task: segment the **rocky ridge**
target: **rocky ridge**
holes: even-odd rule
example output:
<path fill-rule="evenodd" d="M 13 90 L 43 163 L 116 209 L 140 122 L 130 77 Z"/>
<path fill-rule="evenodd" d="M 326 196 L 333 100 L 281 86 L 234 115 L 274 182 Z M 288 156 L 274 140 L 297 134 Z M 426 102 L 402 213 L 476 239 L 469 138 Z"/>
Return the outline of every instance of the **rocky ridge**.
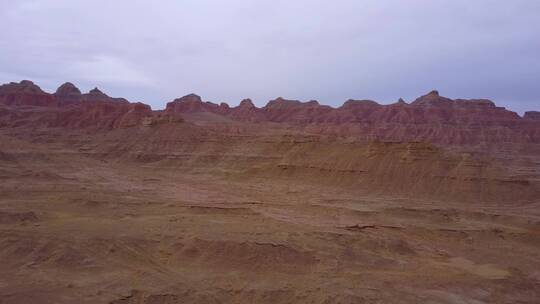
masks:
<path fill-rule="evenodd" d="M 348 100 L 341 106 L 336 108 L 320 104 L 316 101 L 301 102 L 280 97 L 270 101 L 263 107 L 257 108 L 250 99 L 244 99 L 236 108 L 224 103 L 218 104 L 206 101 L 196 94 L 190 94 L 168 103 L 163 111 L 153 111 L 148 105 L 141 103 L 132 103 L 122 98 L 112 98 L 96 88 L 84 94 L 72 83 L 65 83 L 53 94 L 46 93 L 31 81 L 24 80 L 19 83 L 11 83 L 0 86 L 0 126 L 40 125 L 46 127 L 58 127 L 110 129 L 138 126 L 150 126 L 160 122 L 176 122 L 185 120 L 196 123 L 200 120 L 216 125 L 228 122 L 265 124 L 274 123 L 287 127 L 292 127 L 312 133 L 369 140 L 400 141 L 424 141 L 446 145 L 470 145 L 508 143 L 540 144 L 540 113 L 534 111 L 526 112 L 523 118 L 516 113 L 495 105 L 492 101 L 484 99 L 450 99 L 439 95 L 438 91 L 433 91 L 408 104 L 402 99 L 393 104 L 383 105 L 371 100 Z"/>

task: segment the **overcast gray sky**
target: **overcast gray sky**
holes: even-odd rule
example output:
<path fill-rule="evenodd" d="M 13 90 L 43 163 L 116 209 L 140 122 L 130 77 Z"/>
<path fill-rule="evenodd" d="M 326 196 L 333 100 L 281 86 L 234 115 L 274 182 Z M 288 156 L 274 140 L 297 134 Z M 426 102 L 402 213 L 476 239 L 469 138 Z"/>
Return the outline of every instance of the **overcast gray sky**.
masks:
<path fill-rule="evenodd" d="M 348 98 L 374 99 L 382 103 L 391 103 L 402 97 L 409 101 L 433 88 L 452 98 L 490 98 L 498 104 L 519 112 L 540 108 L 540 1 L 536 0 L 275 0 L 77 0 L 0 0 L 0 83 L 31 79 L 48 91 L 54 91 L 62 82 L 71 81 L 85 91 L 97 86 L 110 95 L 148 103 L 157 110 L 175 98 L 193 92 L 207 100 L 235 105 L 243 98 L 251 97 L 259 106 L 278 96 L 302 100 L 317 99 L 322 103 L 339 106 Z"/>

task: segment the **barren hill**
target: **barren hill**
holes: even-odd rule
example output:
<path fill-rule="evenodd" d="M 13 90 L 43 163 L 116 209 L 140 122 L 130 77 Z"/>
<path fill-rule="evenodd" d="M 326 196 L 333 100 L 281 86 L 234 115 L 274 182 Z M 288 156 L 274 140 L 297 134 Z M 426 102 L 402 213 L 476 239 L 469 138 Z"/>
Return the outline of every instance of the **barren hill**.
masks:
<path fill-rule="evenodd" d="M 96 88 L 85 94 L 69 82 L 50 95 L 30 81 L 0 85 L 0 261 L 4 279 L 0 279 L 0 303 L 9 303 L 447 303 L 536 303 L 540 296 L 540 229 L 540 122 L 538 112 L 530 111 L 522 117 L 487 100 L 451 100 L 433 91 L 408 104 L 402 100 L 386 106 L 367 100 L 349 100 L 337 109 L 314 101 L 303 102 L 278 98 L 259 109 L 247 98 L 236 107 L 204 101 L 194 93 L 169 102 L 164 110 L 152 110 L 150 106 L 108 96 Z"/>

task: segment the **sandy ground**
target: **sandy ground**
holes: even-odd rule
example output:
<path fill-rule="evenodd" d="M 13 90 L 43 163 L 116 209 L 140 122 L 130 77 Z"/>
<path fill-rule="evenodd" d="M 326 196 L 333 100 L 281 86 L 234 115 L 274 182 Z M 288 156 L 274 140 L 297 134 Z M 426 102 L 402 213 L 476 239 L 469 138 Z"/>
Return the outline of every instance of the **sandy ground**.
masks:
<path fill-rule="evenodd" d="M 354 190 L 297 180 L 258 177 L 236 178 L 200 171 L 102 160 L 75 153 L 60 156 L 27 155 L 14 161 L 7 154 L 0 158 L 0 303 L 354 303 L 540 303 L 540 203 L 492 203 L 425 200 L 379 195 L 366 195 Z"/>

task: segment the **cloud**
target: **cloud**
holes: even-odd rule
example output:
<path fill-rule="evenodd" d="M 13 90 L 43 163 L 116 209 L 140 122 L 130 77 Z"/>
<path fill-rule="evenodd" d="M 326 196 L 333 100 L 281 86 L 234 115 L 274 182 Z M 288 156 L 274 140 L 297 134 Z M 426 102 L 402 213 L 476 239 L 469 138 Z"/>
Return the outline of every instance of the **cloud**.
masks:
<path fill-rule="evenodd" d="M 83 61 L 81 60 L 70 63 L 67 67 L 67 74 L 86 81 L 98 83 L 103 82 L 115 85 L 120 85 L 137 86 L 141 85 L 148 86 L 152 85 L 153 80 L 145 75 L 142 71 L 137 70 L 133 65 L 126 62 L 119 58 L 107 55 L 97 55 Z"/>
<path fill-rule="evenodd" d="M 158 108 L 174 98 L 195 91 L 209 100 L 236 103 L 244 97 L 252 97 L 259 105 L 278 95 L 302 100 L 316 99 L 335 106 L 350 98 L 369 98 L 390 103 L 401 97 L 411 99 L 434 88 L 451 97 L 486 97 L 520 112 L 536 107 L 540 98 L 540 89 L 537 84 L 540 74 L 540 2 L 529 0 L 500 1 L 496 0 L 380 0 L 376 1 L 340 0 L 331 2 L 320 0 L 275 1 L 221 0 L 163 0 L 158 2 L 146 0 L 84 0 L 78 1 L 64 0 L 14 1 L 0 0 L 3 9 L 0 13 L 0 49 L 1 81 L 14 81 L 7 76 L 14 75 L 42 81 L 49 87 L 68 80 L 90 87 L 96 84 L 103 86 L 113 94 L 146 101 Z"/>

